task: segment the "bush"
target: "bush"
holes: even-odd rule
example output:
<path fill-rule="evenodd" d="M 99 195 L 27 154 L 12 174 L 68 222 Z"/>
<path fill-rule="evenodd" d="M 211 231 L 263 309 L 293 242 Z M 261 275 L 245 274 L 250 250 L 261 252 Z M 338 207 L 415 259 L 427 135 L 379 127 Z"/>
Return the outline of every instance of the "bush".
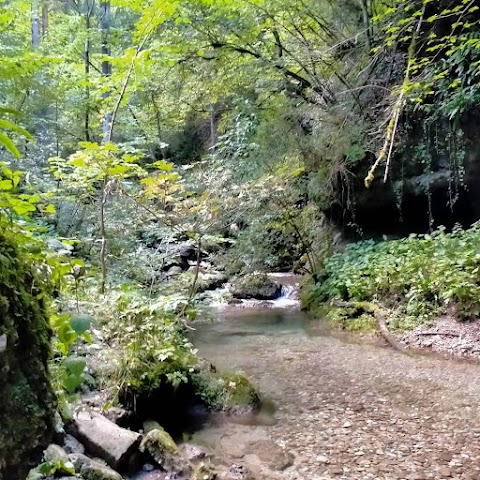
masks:
<path fill-rule="evenodd" d="M 388 306 L 396 306 L 399 314 L 392 326 L 400 328 L 413 327 L 416 323 L 429 321 L 449 305 L 453 305 L 461 318 L 466 319 L 480 315 L 480 223 L 476 223 L 468 230 L 457 227 L 449 234 L 442 227 L 430 235 L 411 235 L 405 239 L 377 242 L 370 240 L 349 245 L 343 253 L 334 255 L 326 261 L 323 273 L 324 281 L 316 284 L 307 296 L 310 304 L 312 293 L 321 302 L 337 299 L 355 302 L 373 300 L 378 300 Z"/>

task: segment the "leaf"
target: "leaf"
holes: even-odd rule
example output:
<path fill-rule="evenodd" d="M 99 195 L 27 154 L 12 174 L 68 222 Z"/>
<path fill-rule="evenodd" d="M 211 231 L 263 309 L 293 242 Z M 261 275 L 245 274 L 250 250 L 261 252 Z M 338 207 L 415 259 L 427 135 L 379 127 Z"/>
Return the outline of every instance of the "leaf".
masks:
<path fill-rule="evenodd" d="M 54 214 L 56 213 L 56 209 L 54 205 L 52 204 L 50 204 L 45 207 L 44 212 L 48 214 Z"/>
<path fill-rule="evenodd" d="M 74 331 L 79 335 L 81 335 L 89 329 L 95 320 L 92 316 L 88 315 L 73 315 L 70 319 L 70 324 Z"/>
<path fill-rule="evenodd" d="M 5 133 L 1 132 L 0 133 L 0 145 L 1 145 L 7 149 L 15 158 L 20 159 L 20 153 L 19 151 L 13 142 Z"/>
<path fill-rule="evenodd" d="M 79 377 L 83 372 L 86 366 L 86 359 L 79 357 L 68 357 L 64 360 L 63 364 L 65 368 L 68 373 Z"/>
<path fill-rule="evenodd" d="M 32 141 L 34 140 L 33 136 L 25 129 L 11 122 L 1 119 L 0 120 L 0 129 L 7 130 L 11 130 L 16 132 L 22 135 L 28 139 Z"/>
<path fill-rule="evenodd" d="M 58 331 L 58 335 L 60 342 L 66 345 L 70 345 L 72 343 L 77 339 L 77 335 L 76 333 L 69 324 L 65 324 L 60 327 Z"/>
<path fill-rule="evenodd" d="M 111 176 L 120 175 L 126 173 L 129 169 L 129 167 L 124 165 L 115 165 L 115 166 L 108 168 L 107 173 Z"/>
<path fill-rule="evenodd" d="M 153 163 L 154 166 L 161 170 L 165 171 L 169 171 L 173 170 L 174 165 L 171 163 L 164 160 L 160 160 L 162 161 L 157 161 Z"/>
<path fill-rule="evenodd" d="M 78 387 L 79 387 L 82 382 L 82 378 L 79 376 L 75 376 L 77 375 L 70 374 L 65 377 L 63 382 L 64 386 L 68 393 L 74 393 Z"/>

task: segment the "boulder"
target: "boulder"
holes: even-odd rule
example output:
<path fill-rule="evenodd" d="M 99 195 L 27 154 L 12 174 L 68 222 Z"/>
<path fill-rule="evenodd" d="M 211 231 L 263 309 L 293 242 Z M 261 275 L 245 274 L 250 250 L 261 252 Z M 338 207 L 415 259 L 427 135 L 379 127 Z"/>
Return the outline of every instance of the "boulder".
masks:
<path fill-rule="evenodd" d="M 121 471 L 130 466 L 131 460 L 136 452 L 141 440 L 141 436 L 137 433 L 120 427 L 103 416 L 94 412 L 83 411 L 78 413 L 74 420 L 74 426 L 77 436 L 84 444 L 87 450 L 94 455 L 99 457 L 106 461 L 113 469 Z"/>
<path fill-rule="evenodd" d="M 241 277 L 232 278 L 230 291 L 233 297 L 239 299 L 273 300 L 277 298 L 281 295 L 282 288 L 281 285 L 275 283 L 270 280 L 266 274 L 252 274 Z"/>
<path fill-rule="evenodd" d="M 81 476 L 83 480 L 123 480 L 122 476 L 117 472 L 109 467 L 102 464 L 82 454 L 76 453 L 78 454 L 70 454 L 68 457 L 74 466 L 75 472 Z"/>
<path fill-rule="evenodd" d="M 67 454 L 74 453 L 78 453 L 83 454 L 85 453 L 85 449 L 84 445 L 71 435 L 67 434 L 65 437 L 63 447 L 65 451 Z"/>
<path fill-rule="evenodd" d="M 44 461 L 51 463 L 59 463 L 64 462 L 62 463 L 69 462 L 67 452 L 63 448 L 55 444 L 50 444 L 44 452 Z"/>
<path fill-rule="evenodd" d="M 144 437 L 139 448 L 141 452 L 148 452 L 153 458 L 164 470 L 177 474 L 188 474 L 191 470 L 190 462 L 185 458 L 180 450 L 169 434 L 165 430 L 160 427 L 149 431 Z"/>

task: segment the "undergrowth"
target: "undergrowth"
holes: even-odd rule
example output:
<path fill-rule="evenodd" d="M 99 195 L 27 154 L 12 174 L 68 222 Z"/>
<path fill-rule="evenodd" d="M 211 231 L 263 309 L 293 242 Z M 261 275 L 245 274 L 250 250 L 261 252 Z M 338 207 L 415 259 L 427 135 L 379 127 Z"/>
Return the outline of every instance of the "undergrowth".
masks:
<path fill-rule="evenodd" d="M 457 225 L 450 234 L 442 227 L 428 235 L 419 235 L 413 234 L 404 239 L 376 242 L 372 240 L 364 241 L 347 246 L 344 252 L 333 255 L 327 260 L 319 281 L 304 290 L 304 306 L 315 309 L 334 300 L 357 302 L 368 301 L 376 301 L 380 303 L 392 313 L 390 324 L 393 329 L 409 329 L 420 323 L 430 323 L 435 316 L 445 311 L 448 306 L 453 306 L 459 318 L 467 320 L 480 315 L 480 223 L 478 222 L 466 231 Z M 331 311 L 329 315 L 338 319 L 340 313 Z M 359 322 L 354 322 L 356 330 Z"/>

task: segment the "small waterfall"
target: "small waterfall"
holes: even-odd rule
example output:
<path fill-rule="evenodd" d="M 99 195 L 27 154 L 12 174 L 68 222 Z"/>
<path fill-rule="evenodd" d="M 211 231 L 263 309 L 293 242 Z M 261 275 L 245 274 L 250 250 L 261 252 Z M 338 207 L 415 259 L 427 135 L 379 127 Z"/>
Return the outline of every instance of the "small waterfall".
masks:
<path fill-rule="evenodd" d="M 269 277 L 275 282 L 281 284 L 282 288 L 280 297 L 270 302 L 273 307 L 279 308 L 298 307 L 299 305 L 299 300 L 300 278 L 298 275 L 279 273 L 277 274 L 270 274 Z"/>

